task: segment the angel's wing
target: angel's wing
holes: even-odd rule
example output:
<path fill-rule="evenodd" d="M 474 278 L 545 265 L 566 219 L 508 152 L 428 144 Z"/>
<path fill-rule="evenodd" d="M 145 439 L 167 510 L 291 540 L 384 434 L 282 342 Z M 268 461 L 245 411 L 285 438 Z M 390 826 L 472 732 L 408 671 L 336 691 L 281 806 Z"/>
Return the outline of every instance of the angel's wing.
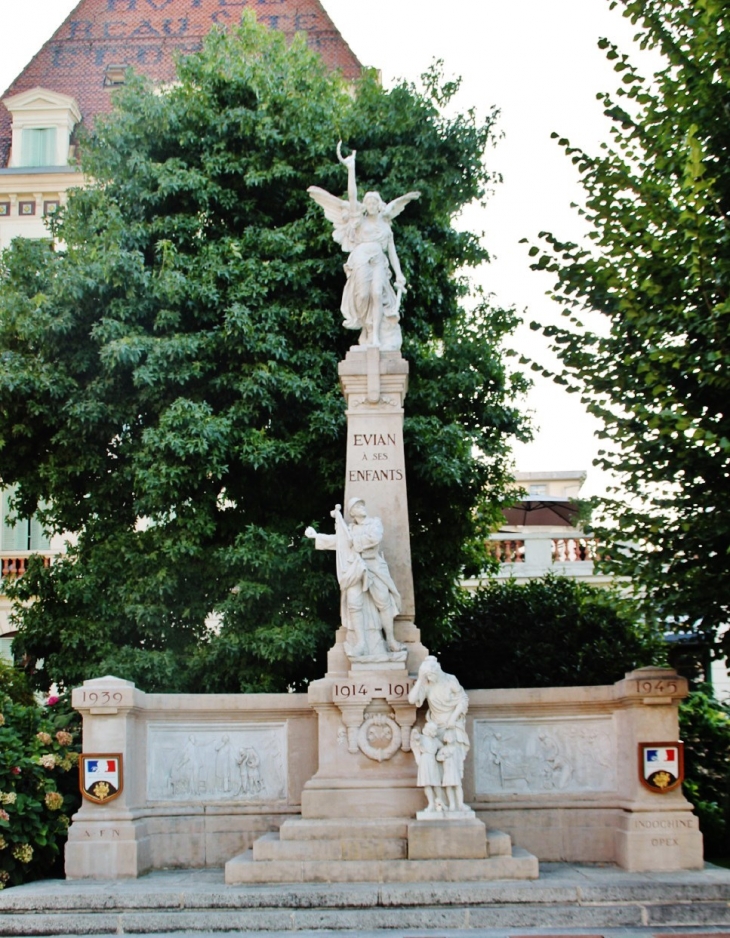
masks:
<path fill-rule="evenodd" d="M 391 220 L 399 215 L 410 201 L 419 198 L 421 193 L 418 191 L 412 191 L 395 199 L 386 205 L 383 214 L 386 220 Z"/>
<path fill-rule="evenodd" d="M 411 732 L 410 739 L 411 750 L 413 751 L 417 764 L 420 764 L 420 759 L 422 751 L 420 744 L 421 734 L 418 728 L 414 727 Z"/>
<path fill-rule="evenodd" d="M 340 226 L 346 222 L 349 215 L 349 203 L 316 186 L 310 186 L 307 190 L 308 194 L 323 208 L 326 218 L 336 226 Z"/>

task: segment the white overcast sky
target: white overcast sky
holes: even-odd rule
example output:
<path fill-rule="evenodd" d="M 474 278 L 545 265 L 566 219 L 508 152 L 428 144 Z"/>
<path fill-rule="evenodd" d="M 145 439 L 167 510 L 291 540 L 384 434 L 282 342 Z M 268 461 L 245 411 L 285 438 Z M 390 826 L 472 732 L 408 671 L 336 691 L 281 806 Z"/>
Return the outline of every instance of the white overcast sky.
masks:
<path fill-rule="evenodd" d="M 552 282 L 529 270 L 526 245 L 519 245 L 520 238 L 536 239 L 538 231 L 549 230 L 560 236 L 576 237 L 581 230 L 570 203 L 581 199 L 575 169 L 550 136 L 553 130 L 592 152 L 608 135 L 608 124 L 595 97 L 597 92 L 615 89 L 619 81 L 596 42 L 605 35 L 630 52 L 634 28 L 605 0 L 354 0 L 322 0 L 325 8 L 362 63 L 381 69 L 386 87 L 399 77 L 415 80 L 436 57 L 444 60 L 447 74 L 464 77 L 457 104 L 463 109 L 475 106 L 483 115 L 495 104 L 501 111 L 499 126 L 505 137 L 489 157 L 492 168 L 503 173 L 504 181 L 485 210 L 473 210 L 466 216 L 469 226 L 485 233 L 485 242 L 496 259 L 478 275 L 481 282 L 504 303 L 525 311 L 525 321 L 558 319 L 558 309 L 545 295 Z M 601 493 L 608 479 L 590 466 L 599 446 L 593 435 L 595 426 L 576 399 L 547 381 L 540 381 L 524 405 L 533 412 L 537 432 L 533 443 L 515 448 L 516 469 L 526 471 L 588 469 L 584 494 Z M 76 0 L 0 0 L 0 94 L 77 4 Z M 544 340 L 524 328 L 515 343 L 534 358 L 550 362 Z"/>

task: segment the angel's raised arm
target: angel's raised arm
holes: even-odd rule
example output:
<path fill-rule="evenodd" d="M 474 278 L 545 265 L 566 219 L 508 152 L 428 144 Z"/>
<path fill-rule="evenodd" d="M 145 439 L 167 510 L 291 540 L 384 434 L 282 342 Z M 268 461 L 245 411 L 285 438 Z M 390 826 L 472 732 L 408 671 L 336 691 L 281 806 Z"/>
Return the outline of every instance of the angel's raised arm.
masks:
<path fill-rule="evenodd" d="M 387 204 L 382 214 L 385 219 L 389 221 L 398 216 L 409 202 L 420 197 L 420 191 L 412 191 L 398 197 Z"/>
<path fill-rule="evenodd" d="M 337 143 L 337 153 L 338 161 L 348 169 L 348 194 L 351 210 L 354 215 L 358 207 L 356 177 L 355 165 L 356 159 L 356 150 L 353 150 L 347 157 L 343 157 L 341 152 L 342 140 Z"/>

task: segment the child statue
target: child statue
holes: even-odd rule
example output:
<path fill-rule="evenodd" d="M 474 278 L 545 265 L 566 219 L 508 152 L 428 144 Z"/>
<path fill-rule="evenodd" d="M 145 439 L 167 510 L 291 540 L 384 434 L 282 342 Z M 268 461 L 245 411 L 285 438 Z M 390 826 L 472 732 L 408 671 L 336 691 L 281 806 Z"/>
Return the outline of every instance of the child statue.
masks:
<path fill-rule="evenodd" d="M 438 759 L 438 755 L 441 745 L 437 736 L 437 727 L 435 723 L 427 722 L 421 734 L 415 727 L 411 734 L 411 748 L 416 758 L 418 767 L 417 785 L 424 788 L 428 804 L 427 811 L 435 813 L 443 811 L 445 801 L 442 790 L 442 774 Z"/>

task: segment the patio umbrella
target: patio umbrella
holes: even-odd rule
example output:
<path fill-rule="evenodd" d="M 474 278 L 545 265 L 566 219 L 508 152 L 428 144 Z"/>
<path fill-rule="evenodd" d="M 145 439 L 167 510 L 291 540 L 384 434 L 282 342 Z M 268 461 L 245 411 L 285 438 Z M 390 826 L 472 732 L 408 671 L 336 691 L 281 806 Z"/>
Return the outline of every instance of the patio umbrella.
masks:
<path fill-rule="evenodd" d="M 502 510 L 508 524 L 514 526 L 574 526 L 579 510 L 578 504 L 558 496 L 550 496 L 544 495 L 523 498 L 512 507 Z"/>

